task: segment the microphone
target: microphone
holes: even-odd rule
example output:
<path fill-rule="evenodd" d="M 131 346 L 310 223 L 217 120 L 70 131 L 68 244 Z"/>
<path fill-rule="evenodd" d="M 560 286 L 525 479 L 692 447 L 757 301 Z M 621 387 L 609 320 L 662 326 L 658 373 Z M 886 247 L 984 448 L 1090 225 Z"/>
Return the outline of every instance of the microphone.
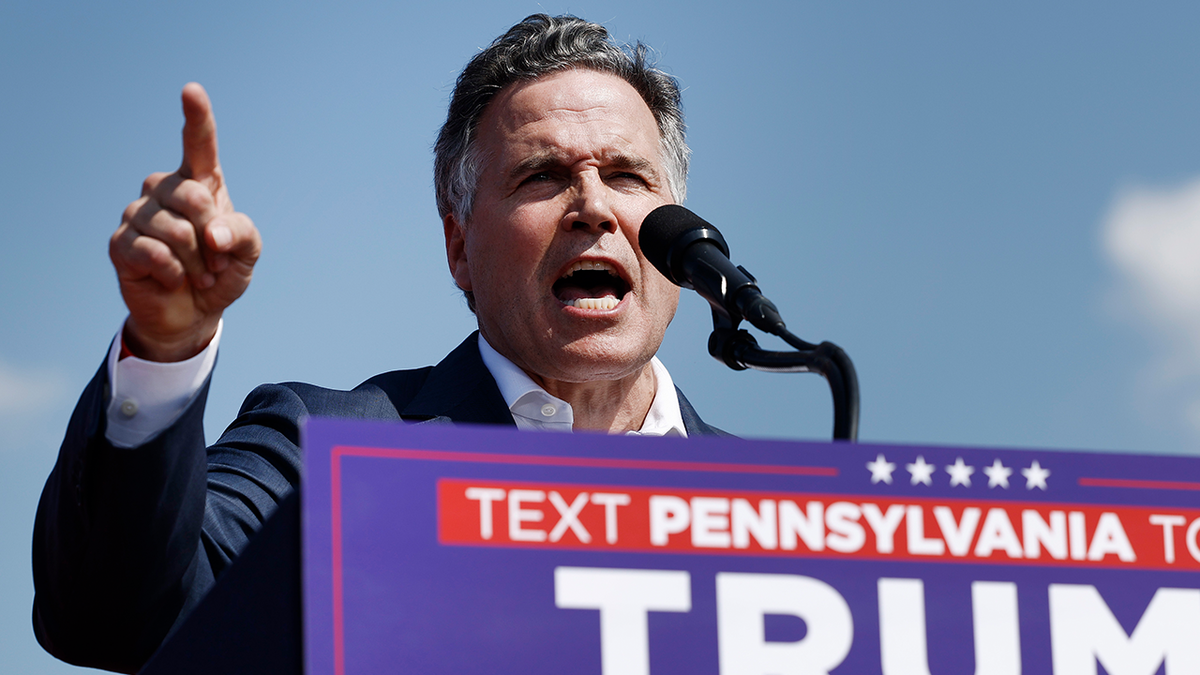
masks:
<path fill-rule="evenodd" d="M 640 227 L 639 245 L 646 258 L 670 281 L 683 288 L 695 290 L 711 304 L 713 308 L 729 317 L 734 323 L 743 318 L 759 329 L 774 335 L 786 334 L 786 327 L 776 307 L 761 292 L 752 276 L 743 268 L 730 262 L 728 245 L 716 228 L 689 210 L 679 205 L 665 205 L 655 209 L 645 217 Z"/>

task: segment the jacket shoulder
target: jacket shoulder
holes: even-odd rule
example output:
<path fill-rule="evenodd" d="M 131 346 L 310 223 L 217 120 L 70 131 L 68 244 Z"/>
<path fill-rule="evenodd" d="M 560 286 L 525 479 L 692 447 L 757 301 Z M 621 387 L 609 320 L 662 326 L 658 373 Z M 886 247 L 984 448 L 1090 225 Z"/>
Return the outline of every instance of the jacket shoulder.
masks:
<path fill-rule="evenodd" d="M 425 382 L 432 367 L 393 371 L 376 375 L 350 390 L 333 389 L 302 382 L 287 382 L 259 385 L 247 396 L 239 413 L 239 419 L 265 414 L 296 419 L 309 415 L 327 417 L 342 417 L 368 419 L 399 419 L 401 410 L 418 393 Z"/>

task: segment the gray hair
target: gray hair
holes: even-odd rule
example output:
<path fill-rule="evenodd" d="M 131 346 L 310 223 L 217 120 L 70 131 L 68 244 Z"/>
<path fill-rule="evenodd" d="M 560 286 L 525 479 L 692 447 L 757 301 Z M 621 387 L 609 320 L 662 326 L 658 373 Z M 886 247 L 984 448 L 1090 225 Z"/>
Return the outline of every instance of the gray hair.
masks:
<path fill-rule="evenodd" d="M 649 48 L 640 42 L 633 46 L 620 47 L 613 43 L 605 27 L 570 15 L 552 17 L 535 13 L 521 21 L 470 60 L 458 78 L 450 103 L 446 122 L 442 127 L 435 145 L 435 190 L 439 214 L 443 219 L 452 212 L 462 224 L 470 217 L 477 183 L 484 161 L 474 142 L 479 121 L 492 98 L 510 84 L 531 81 L 548 74 L 575 68 L 589 69 L 618 76 L 630 84 L 640 95 L 654 115 L 659 131 L 662 160 L 671 192 L 677 203 L 684 201 L 690 151 L 687 146 L 679 86 L 674 78 L 648 63 Z"/>

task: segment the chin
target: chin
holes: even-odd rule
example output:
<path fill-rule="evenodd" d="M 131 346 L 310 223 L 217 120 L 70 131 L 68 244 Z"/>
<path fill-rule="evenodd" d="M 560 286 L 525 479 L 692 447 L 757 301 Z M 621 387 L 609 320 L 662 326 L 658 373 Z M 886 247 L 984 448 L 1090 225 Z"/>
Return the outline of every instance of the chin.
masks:
<path fill-rule="evenodd" d="M 610 337 L 591 335 L 574 341 L 560 349 L 561 359 L 556 363 L 561 374 L 554 379 L 578 383 L 600 381 L 611 381 L 624 378 L 636 373 L 647 364 L 657 351 L 657 344 L 648 349 L 645 345 L 620 344 L 625 341 L 615 341 Z"/>

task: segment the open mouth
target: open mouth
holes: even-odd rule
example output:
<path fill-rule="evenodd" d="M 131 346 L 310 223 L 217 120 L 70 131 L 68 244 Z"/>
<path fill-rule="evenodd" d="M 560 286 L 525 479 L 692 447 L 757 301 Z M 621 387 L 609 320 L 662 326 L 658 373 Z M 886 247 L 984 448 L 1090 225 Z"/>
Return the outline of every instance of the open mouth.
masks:
<path fill-rule="evenodd" d="M 619 276 L 616 268 L 609 263 L 598 261 L 581 261 L 573 264 L 567 271 L 553 286 L 554 295 L 562 303 L 579 309 L 606 310 L 615 309 L 628 291 L 630 286 Z"/>

